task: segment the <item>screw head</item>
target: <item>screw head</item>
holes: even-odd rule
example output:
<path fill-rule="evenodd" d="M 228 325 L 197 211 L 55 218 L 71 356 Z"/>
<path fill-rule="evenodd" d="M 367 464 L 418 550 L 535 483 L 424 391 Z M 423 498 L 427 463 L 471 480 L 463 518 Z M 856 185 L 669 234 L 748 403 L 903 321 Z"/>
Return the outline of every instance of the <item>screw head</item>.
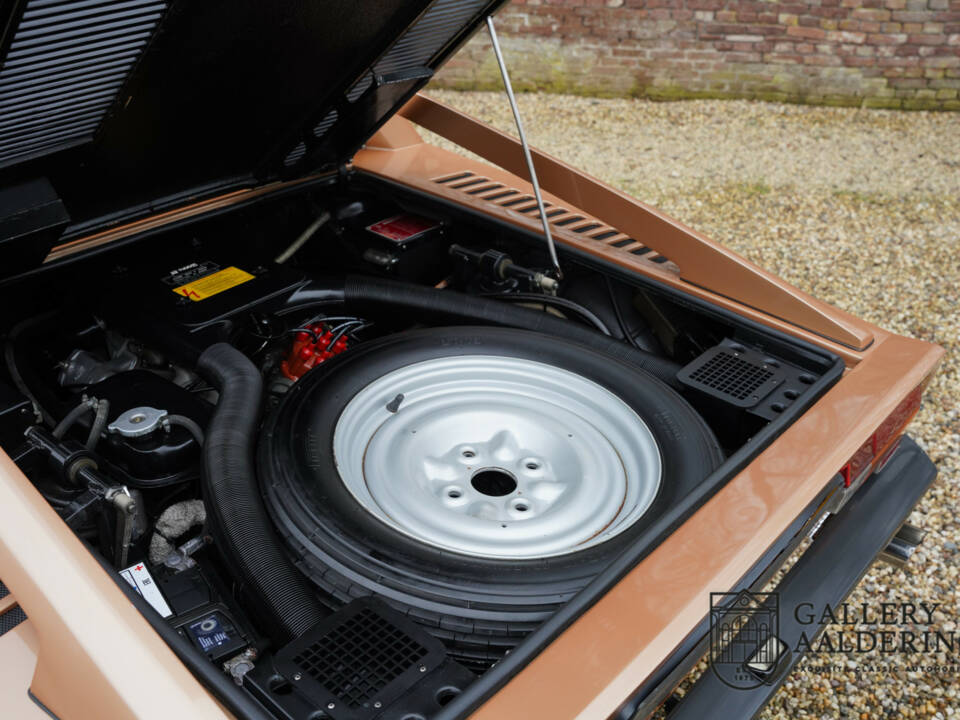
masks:
<path fill-rule="evenodd" d="M 380 701 L 375 701 L 372 705 L 376 708 L 381 708 L 382 706 L 382 702 Z"/>
<path fill-rule="evenodd" d="M 419 668 L 419 672 L 423 673 L 424 671 L 425 673 L 427 669 L 426 666 L 422 665 Z"/>
<path fill-rule="evenodd" d="M 334 702 L 329 702 L 327 705 L 327 709 L 333 710 L 336 706 Z"/>
<path fill-rule="evenodd" d="M 302 676 L 300 673 L 296 673 L 293 677 L 294 680 L 297 681 L 301 680 Z"/>

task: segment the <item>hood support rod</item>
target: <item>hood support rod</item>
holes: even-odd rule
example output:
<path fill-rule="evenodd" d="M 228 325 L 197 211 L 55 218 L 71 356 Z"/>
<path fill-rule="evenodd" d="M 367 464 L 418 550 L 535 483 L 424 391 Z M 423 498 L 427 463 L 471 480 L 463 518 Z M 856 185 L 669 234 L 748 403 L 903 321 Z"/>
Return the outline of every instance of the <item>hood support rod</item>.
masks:
<path fill-rule="evenodd" d="M 556 271 L 558 279 L 562 279 L 562 273 L 559 263 L 552 234 L 542 198 L 540 188 L 530 150 L 525 135 L 521 118 L 504 59 L 498 40 L 492 16 L 487 16 L 487 25 L 494 53 L 497 60 L 517 129 L 519 138 L 528 170 L 545 236 L 551 261 Z"/>

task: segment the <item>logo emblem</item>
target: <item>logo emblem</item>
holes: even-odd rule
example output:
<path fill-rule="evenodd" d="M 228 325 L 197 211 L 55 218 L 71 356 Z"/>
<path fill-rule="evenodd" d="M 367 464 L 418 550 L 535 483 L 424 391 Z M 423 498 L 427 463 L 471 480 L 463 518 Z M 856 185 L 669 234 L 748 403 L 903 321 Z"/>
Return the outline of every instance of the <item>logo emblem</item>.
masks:
<path fill-rule="evenodd" d="M 744 590 L 731 593 L 711 593 L 710 623 L 710 666 L 719 679 L 728 686 L 739 689 L 752 689 L 772 682 L 775 675 L 774 670 L 786 649 L 785 645 L 777 636 L 779 629 L 779 597 L 777 593 L 755 593 Z"/>

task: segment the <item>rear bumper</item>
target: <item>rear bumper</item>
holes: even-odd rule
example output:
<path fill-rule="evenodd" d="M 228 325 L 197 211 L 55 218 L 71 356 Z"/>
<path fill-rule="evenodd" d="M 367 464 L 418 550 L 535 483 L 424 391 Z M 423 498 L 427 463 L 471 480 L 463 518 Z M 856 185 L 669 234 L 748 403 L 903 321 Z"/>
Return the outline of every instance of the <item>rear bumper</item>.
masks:
<path fill-rule="evenodd" d="M 815 626 L 800 623 L 795 612 L 799 606 L 821 608 L 842 603 L 900 528 L 916 504 L 934 481 L 937 471 L 932 462 L 912 439 L 904 437 L 898 450 L 881 470 L 873 475 L 836 516 L 830 516 L 818 531 L 810 547 L 783 578 L 775 590 L 779 606 L 779 625 L 777 635 L 785 645 L 786 651 L 774 670 L 756 687 L 748 689 L 728 686 L 712 671 L 706 671 L 668 716 L 668 720 L 684 720 L 711 716 L 717 707 L 723 707 L 726 719 L 751 718 L 761 710 L 803 657 L 802 653 L 794 651 L 804 632 L 811 641 Z M 634 698 L 633 708 L 645 705 L 642 698 Z"/>

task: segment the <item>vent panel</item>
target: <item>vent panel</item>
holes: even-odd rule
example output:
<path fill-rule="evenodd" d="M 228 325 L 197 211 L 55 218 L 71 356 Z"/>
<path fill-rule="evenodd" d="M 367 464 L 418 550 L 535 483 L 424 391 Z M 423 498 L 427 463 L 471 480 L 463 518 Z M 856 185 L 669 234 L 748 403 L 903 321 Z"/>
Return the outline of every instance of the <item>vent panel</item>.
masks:
<path fill-rule="evenodd" d="M 553 208 L 544 213 L 552 226 L 576 233 L 605 244 L 609 247 L 618 248 L 637 256 L 648 255 L 645 259 L 658 264 L 663 264 L 669 262 L 668 258 L 658 254 L 617 230 L 591 217 L 576 214 L 564 208 Z M 498 206 L 540 218 L 534 198 L 468 170 L 433 178 L 433 182 L 476 197 Z M 551 207 L 551 203 L 544 203 L 544 209 Z"/>
<path fill-rule="evenodd" d="M 382 58 L 374 65 L 376 73 L 383 75 L 403 72 L 428 66 L 431 60 L 451 42 L 458 31 L 479 15 L 487 0 L 437 0 L 411 28 L 407 30 Z"/>
<path fill-rule="evenodd" d="M 390 683 L 427 654 L 427 649 L 383 618 L 368 609 L 364 609 L 294 657 L 293 661 L 308 675 L 337 697 L 356 707 L 372 699 Z"/>
<path fill-rule="evenodd" d="M 131 0 L 116 2 L 85 0 L 29 0 L 0 69 L 0 165 L 31 155 L 47 154 L 67 145 L 90 140 L 166 10 L 167 2 L 155 0 Z"/>
<path fill-rule="evenodd" d="M 442 644 L 413 623 L 378 600 L 363 598 L 351 602 L 279 651 L 276 657 L 276 669 L 321 708 L 326 707 L 333 720 L 369 720 L 374 716 L 382 717 L 380 707 L 388 707 L 391 701 L 407 693 L 430 672 L 445 662 L 446 655 Z"/>
<path fill-rule="evenodd" d="M 690 380 L 715 391 L 739 400 L 743 400 L 749 397 L 760 387 L 775 375 L 770 371 L 746 361 L 728 352 L 719 352 L 690 374 Z"/>

